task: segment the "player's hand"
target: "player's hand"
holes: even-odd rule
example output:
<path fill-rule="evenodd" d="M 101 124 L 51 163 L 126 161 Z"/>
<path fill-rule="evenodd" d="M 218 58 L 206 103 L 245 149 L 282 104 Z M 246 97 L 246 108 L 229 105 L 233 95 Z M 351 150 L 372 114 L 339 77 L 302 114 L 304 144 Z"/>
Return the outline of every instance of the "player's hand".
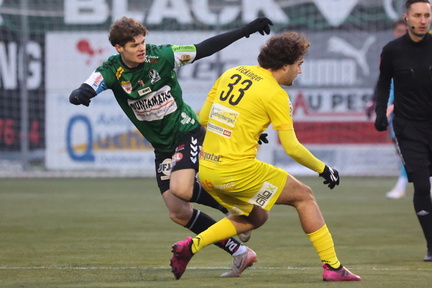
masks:
<path fill-rule="evenodd" d="M 340 180 L 339 176 L 339 172 L 335 169 L 333 169 L 330 167 L 326 165 L 324 170 L 319 176 L 324 178 L 326 180 L 322 183 L 325 184 L 331 189 L 332 189 L 337 185 L 339 185 Z"/>
<path fill-rule="evenodd" d="M 263 133 L 259 136 L 258 143 L 260 145 L 262 145 L 264 142 L 265 144 L 269 143 L 268 139 L 267 138 L 268 134 L 267 133 Z"/>
<path fill-rule="evenodd" d="M 376 130 L 382 132 L 380 131 L 385 131 L 387 130 L 388 122 L 387 116 L 384 114 L 383 116 L 380 112 L 380 114 L 377 114 L 374 125 Z"/>
<path fill-rule="evenodd" d="M 369 101 L 367 104 L 365 111 L 367 118 L 367 119 L 371 119 L 376 106 L 376 102 L 374 101 Z"/>
<path fill-rule="evenodd" d="M 88 107 L 91 101 L 90 99 L 94 97 L 96 93 L 90 86 L 86 84 L 82 84 L 79 89 L 74 89 L 69 97 L 70 104 L 71 103 L 75 105 L 79 105 L 81 104 Z"/>
<path fill-rule="evenodd" d="M 273 25 L 272 21 L 269 19 L 265 17 L 260 17 L 249 23 L 245 26 L 243 28 L 244 35 L 247 39 L 252 33 L 258 32 L 262 35 L 267 34 L 267 36 L 270 32 L 270 25 Z"/>

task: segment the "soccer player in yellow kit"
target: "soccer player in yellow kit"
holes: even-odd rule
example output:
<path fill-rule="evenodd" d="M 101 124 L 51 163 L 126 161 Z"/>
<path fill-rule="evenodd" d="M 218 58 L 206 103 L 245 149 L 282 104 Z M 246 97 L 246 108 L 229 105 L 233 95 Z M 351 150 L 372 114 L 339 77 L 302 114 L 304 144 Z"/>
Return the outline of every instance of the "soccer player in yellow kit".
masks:
<path fill-rule="evenodd" d="M 206 246 L 244 231 L 258 228 L 266 222 L 269 211 L 275 203 L 293 206 L 298 213 L 302 227 L 315 248 L 322 262 L 324 281 L 361 281 L 360 277 L 352 273 L 342 265 L 337 258 L 332 237 L 326 225 L 311 188 L 304 184 L 282 169 L 256 159 L 259 136 L 271 123 L 276 131 L 287 154 L 300 164 L 316 172 L 325 179 L 324 183 L 332 189 L 339 184 L 339 173 L 318 159 L 297 140 L 293 125 L 292 114 L 292 107 L 288 94 L 280 85 L 291 86 L 301 70 L 301 65 L 310 45 L 304 35 L 293 32 L 285 32 L 270 38 L 261 48 L 257 66 L 240 66 L 227 70 L 216 82 L 211 90 L 200 114 L 200 121 L 207 129 L 199 164 L 199 179 L 203 187 L 222 205 L 229 210 L 230 214 L 193 238 L 189 237 L 174 244 L 171 262 L 172 271 L 177 279 L 181 277 L 193 255 Z M 237 265 L 252 265 L 254 261 L 246 261 Z"/>

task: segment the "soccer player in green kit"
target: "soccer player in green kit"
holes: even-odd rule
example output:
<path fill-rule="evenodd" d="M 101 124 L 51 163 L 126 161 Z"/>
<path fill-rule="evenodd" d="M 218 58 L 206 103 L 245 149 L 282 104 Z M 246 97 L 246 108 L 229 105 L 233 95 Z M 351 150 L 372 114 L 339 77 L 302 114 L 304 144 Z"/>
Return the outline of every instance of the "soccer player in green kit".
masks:
<path fill-rule="evenodd" d="M 228 212 L 206 192 L 196 180 L 196 173 L 198 169 L 199 150 L 203 141 L 205 130 L 199 123 L 196 113 L 183 101 L 181 88 L 174 69 L 211 55 L 240 39 L 256 32 L 262 35 L 270 33 L 271 20 L 264 18 L 258 18 L 243 27 L 207 39 L 198 44 L 177 46 L 169 44 L 163 45 L 152 45 L 145 42 L 148 31 L 140 22 L 133 18 L 123 17 L 113 23 L 110 29 L 109 40 L 118 53 L 112 56 L 94 71 L 82 85 L 71 93 L 69 99 L 72 104 L 89 106 L 92 98 L 107 89 L 111 89 L 120 107 L 145 138 L 152 144 L 155 154 L 155 168 L 158 185 L 164 201 L 168 209 L 171 220 L 197 234 L 205 230 L 216 222 L 210 216 L 192 207 L 191 201 L 218 209 L 224 213 Z M 233 267 L 227 272 L 223 273 L 220 277 L 239 277 L 243 271 L 257 261 L 255 252 L 232 237 L 214 244 L 233 255 Z"/>

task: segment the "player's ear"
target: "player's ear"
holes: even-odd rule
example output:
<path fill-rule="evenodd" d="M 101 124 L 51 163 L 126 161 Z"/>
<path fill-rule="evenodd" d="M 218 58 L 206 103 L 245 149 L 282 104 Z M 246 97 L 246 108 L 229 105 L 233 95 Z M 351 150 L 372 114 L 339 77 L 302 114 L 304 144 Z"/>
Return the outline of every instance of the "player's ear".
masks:
<path fill-rule="evenodd" d="M 120 53 L 123 51 L 123 47 L 121 45 L 117 44 L 114 46 L 117 52 Z"/>

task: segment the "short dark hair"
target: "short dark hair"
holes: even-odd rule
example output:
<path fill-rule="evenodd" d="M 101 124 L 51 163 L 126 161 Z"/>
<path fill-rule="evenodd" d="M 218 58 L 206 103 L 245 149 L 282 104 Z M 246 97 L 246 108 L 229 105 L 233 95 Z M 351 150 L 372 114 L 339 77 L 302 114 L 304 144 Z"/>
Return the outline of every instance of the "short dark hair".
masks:
<path fill-rule="evenodd" d="M 123 17 L 117 20 L 111 25 L 109 35 L 109 40 L 112 46 L 114 46 L 117 44 L 123 47 L 127 42 L 134 41 L 134 37 L 140 35 L 146 36 L 149 33 L 147 29 L 144 25 L 134 18 Z"/>
<path fill-rule="evenodd" d="M 405 20 L 401 19 L 396 21 L 394 23 L 393 21 L 392 28 L 393 30 L 397 28 L 399 25 L 403 25 L 407 26 L 407 24 Z"/>
<path fill-rule="evenodd" d="M 430 4 L 430 1 L 428 0 L 407 0 L 405 3 L 405 10 L 408 11 L 411 7 L 412 4 L 417 3 L 426 3 Z"/>
<path fill-rule="evenodd" d="M 270 69 L 275 70 L 279 69 L 285 65 L 292 65 L 302 57 L 308 52 L 308 48 L 310 44 L 307 40 L 305 34 L 300 34 L 296 32 L 284 32 L 270 38 L 261 48 L 259 53 L 258 60 L 260 66 L 266 69 Z"/>

